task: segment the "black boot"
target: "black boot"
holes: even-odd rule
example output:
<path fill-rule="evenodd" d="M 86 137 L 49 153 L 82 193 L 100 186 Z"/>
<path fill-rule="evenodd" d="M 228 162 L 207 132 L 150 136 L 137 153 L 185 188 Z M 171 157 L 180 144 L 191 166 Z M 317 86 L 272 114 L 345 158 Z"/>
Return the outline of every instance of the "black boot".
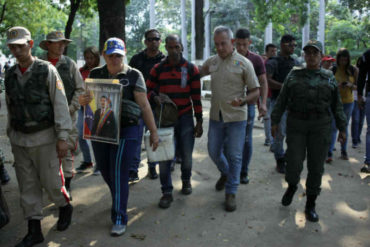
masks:
<path fill-rule="evenodd" d="M 286 163 L 285 158 L 280 158 L 276 160 L 276 170 L 278 173 L 285 174 L 286 168 Z"/>
<path fill-rule="evenodd" d="M 68 177 L 66 178 L 65 179 L 65 187 L 69 195 L 69 200 L 72 201 L 71 188 L 71 183 L 72 177 Z"/>
<path fill-rule="evenodd" d="M 182 181 L 182 191 L 181 189 L 182 194 L 187 195 L 191 194 L 192 192 L 192 188 L 190 180 L 188 181 Z"/>
<path fill-rule="evenodd" d="M 305 210 L 305 216 L 307 220 L 313 222 L 317 222 L 319 221 L 319 217 L 317 213 L 315 211 L 315 203 L 317 196 L 318 195 L 307 195 L 307 198 Z"/>
<path fill-rule="evenodd" d="M 157 179 L 158 177 L 158 173 L 157 175 L 156 168 L 154 167 L 149 167 L 148 170 L 148 175 L 150 179 Z"/>
<path fill-rule="evenodd" d="M 297 189 L 297 185 L 289 185 L 285 193 L 282 198 L 281 202 L 283 206 L 287 206 L 291 204 L 293 197 Z"/>
<path fill-rule="evenodd" d="M 23 238 L 22 242 L 19 243 L 15 246 L 18 247 L 30 247 L 35 245 L 44 241 L 44 238 L 41 229 L 41 225 L 40 220 L 29 220 L 28 223 L 28 231 L 27 235 Z"/>
<path fill-rule="evenodd" d="M 225 187 L 225 185 L 227 181 L 227 175 L 223 174 L 221 174 L 221 176 L 218 180 L 215 186 L 216 190 L 219 191 L 223 190 Z"/>
<path fill-rule="evenodd" d="M 1 164 L 0 167 L 0 180 L 2 185 L 3 185 L 7 184 L 10 180 L 10 178 L 5 168 L 4 164 Z"/>
<path fill-rule="evenodd" d="M 71 204 L 67 204 L 67 205 L 63 207 L 59 207 L 59 218 L 57 224 L 57 230 L 59 231 L 63 231 L 67 229 L 71 222 L 73 208 Z"/>

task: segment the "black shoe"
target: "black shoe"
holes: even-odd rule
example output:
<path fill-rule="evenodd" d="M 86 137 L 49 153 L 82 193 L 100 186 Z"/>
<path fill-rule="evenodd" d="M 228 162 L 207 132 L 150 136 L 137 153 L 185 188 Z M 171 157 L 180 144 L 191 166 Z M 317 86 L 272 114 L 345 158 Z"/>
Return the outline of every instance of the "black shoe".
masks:
<path fill-rule="evenodd" d="M 318 195 L 307 195 L 307 199 L 305 209 L 305 216 L 307 220 L 313 222 L 317 222 L 319 221 L 319 217 L 317 213 L 315 211 L 315 203 L 317 196 Z"/>
<path fill-rule="evenodd" d="M 348 155 L 346 151 L 341 151 L 341 159 L 344 160 L 349 160 L 349 159 Z"/>
<path fill-rule="evenodd" d="M 10 178 L 7 171 L 6 170 L 4 164 L 3 164 L 1 165 L 0 166 L 0 180 L 2 185 L 3 185 L 7 184 L 10 180 Z"/>
<path fill-rule="evenodd" d="M 286 170 L 286 167 L 285 158 L 279 158 L 281 159 L 277 159 L 276 164 L 276 170 L 278 173 L 285 174 Z"/>
<path fill-rule="evenodd" d="M 192 193 L 192 189 L 191 182 L 189 181 L 183 181 L 182 184 L 182 191 L 181 189 L 182 194 L 187 195 L 191 194 Z"/>
<path fill-rule="evenodd" d="M 217 191 L 220 191 L 224 189 L 225 187 L 225 185 L 227 181 L 227 175 L 221 174 L 221 176 L 216 183 L 215 187 Z"/>
<path fill-rule="evenodd" d="M 67 229 L 71 222 L 73 208 L 71 204 L 67 204 L 67 205 L 63 207 L 59 207 L 59 218 L 57 224 L 57 230 L 59 231 L 63 231 Z"/>
<path fill-rule="evenodd" d="M 235 194 L 226 194 L 225 197 L 225 210 L 229 212 L 235 211 L 236 209 L 236 205 Z"/>
<path fill-rule="evenodd" d="M 368 164 L 363 164 L 365 165 L 361 168 L 360 172 L 365 173 L 370 173 L 370 168 Z"/>
<path fill-rule="evenodd" d="M 282 198 L 281 202 L 283 206 L 287 206 L 291 204 L 293 197 L 297 189 L 297 186 L 295 185 L 291 186 L 290 184 L 287 189 Z"/>
<path fill-rule="evenodd" d="M 248 184 L 249 182 L 249 180 L 248 173 L 246 173 L 242 172 L 240 175 L 240 183 L 243 184 Z"/>
<path fill-rule="evenodd" d="M 158 175 L 156 171 L 155 167 L 149 167 L 148 170 L 148 175 L 150 179 L 157 179 L 158 177 Z"/>
<path fill-rule="evenodd" d="M 28 232 L 27 234 L 20 243 L 17 244 L 16 247 L 30 247 L 35 245 L 44 241 L 44 238 L 41 229 L 41 225 L 40 220 L 29 220 L 28 223 Z"/>
<path fill-rule="evenodd" d="M 307 220 L 313 222 L 317 222 L 319 221 L 319 217 L 317 213 L 316 214 L 315 209 L 314 207 L 312 208 L 305 208 L 305 216 Z"/>
<path fill-rule="evenodd" d="M 159 207 L 164 209 L 169 208 L 173 200 L 172 194 L 163 194 L 163 195 L 160 200 L 158 205 Z"/>
<path fill-rule="evenodd" d="M 134 182 L 139 180 L 138 173 L 139 172 L 131 171 L 129 173 L 129 182 Z"/>
<path fill-rule="evenodd" d="M 73 177 L 67 177 L 69 178 L 65 178 L 65 187 L 69 195 L 69 200 L 72 201 L 71 189 L 70 186 L 72 178 Z"/>
<path fill-rule="evenodd" d="M 91 162 L 82 162 L 80 166 L 77 168 L 76 169 L 77 172 L 80 173 L 84 171 L 93 167 L 93 163 Z"/>

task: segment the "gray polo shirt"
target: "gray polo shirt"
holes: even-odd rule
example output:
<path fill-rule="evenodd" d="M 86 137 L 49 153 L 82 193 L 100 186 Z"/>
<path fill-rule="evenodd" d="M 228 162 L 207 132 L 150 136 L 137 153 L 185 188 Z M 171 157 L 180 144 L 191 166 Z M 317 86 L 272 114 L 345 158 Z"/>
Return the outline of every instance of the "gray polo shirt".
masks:
<path fill-rule="evenodd" d="M 248 105 L 234 107 L 229 103 L 235 99 L 246 98 L 247 87 L 250 90 L 260 86 L 252 64 L 248 59 L 238 53 L 235 50 L 231 55 L 224 59 L 223 59 L 217 55 L 213 56 L 206 60 L 202 67 L 202 74 L 211 74 L 211 87 L 212 95 L 211 100 L 210 119 L 218 121 L 220 120 L 220 111 L 224 122 L 234 122 L 247 120 L 248 114 Z"/>

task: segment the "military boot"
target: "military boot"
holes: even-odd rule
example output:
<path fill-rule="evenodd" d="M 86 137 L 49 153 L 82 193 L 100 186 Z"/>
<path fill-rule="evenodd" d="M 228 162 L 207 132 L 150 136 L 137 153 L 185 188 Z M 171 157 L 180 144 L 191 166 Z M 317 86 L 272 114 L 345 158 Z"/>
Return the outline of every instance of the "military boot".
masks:
<path fill-rule="evenodd" d="M 235 194 L 226 194 L 225 197 L 225 210 L 229 212 L 235 211 L 236 209 L 236 205 Z"/>
<path fill-rule="evenodd" d="M 289 185 L 287 189 L 282 198 L 282 201 L 281 202 L 283 206 L 287 206 L 291 204 L 293 197 L 297 189 L 297 185 Z"/>
<path fill-rule="evenodd" d="M 6 170 L 4 164 L 1 164 L 0 167 L 0 180 L 2 185 L 3 185 L 7 184 L 10 180 L 10 178 L 7 171 Z"/>
<path fill-rule="evenodd" d="M 67 205 L 63 207 L 59 207 L 59 218 L 57 224 L 57 230 L 59 231 L 63 231 L 67 229 L 71 222 L 72 215 L 73 209 L 72 205 L 68 203 Z"/>
<path fill-rule="evenodd" d="M 35 245 L 44 241 L 44 238 L 41 229 L 41 224 L 40 220 L 29 220 L 28 223 L 28 232 L 27 234 L 20 243 L 17 244 L 16 247 L 30 247 Z"/>
<path fill-rule="evenodd" d="M 317 222 L 319 221 L 319 217 L 315 210 L 315 203 L 317 196 L 318 195 L 307 195 L 307 199 L 305 209 L 305 216 L 307 220 L 313 222 Z"/>
<path fill-rule="evenodd" d="M 65 187 L 69 195 L 69 200 L 72 201 L 71 188 L 71 183 L 72 177 L 67 177 L 69 178 L 65 178 Z"/>
<path fill-rule="evenodd" d="M 186 181 L 182 181 L 182 191 L 181 189 L 182 194 L 187 195 L 191 194 L 192 192 L 192 188 L 190 180 Z"/>

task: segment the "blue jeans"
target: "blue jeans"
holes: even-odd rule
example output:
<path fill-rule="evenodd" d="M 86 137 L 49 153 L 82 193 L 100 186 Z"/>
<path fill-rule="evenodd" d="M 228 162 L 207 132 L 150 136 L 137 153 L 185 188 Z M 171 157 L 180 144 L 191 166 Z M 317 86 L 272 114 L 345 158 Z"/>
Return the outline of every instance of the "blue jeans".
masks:
<path fill-rule="evenodd" d="M 176 143 L 178 143 L 177 147 L 179 151 L 182 158 L 181 169 L 181 177 L 182 181 L 190 181 L 191 177 L 192 169 L 192 156 L 194 145 L 195 140 L 194 133 L 194 120 L 192 114 L 186 114 L 179 117 L 176 125 L 174 131 L 175 136 L 175 141 L 174 145 L 176 146 Z M 170 160 L 159 162 L 160 174 L 161 189 L 163 194 L 168 194 L 172 193 L 173 188 L 172 184 L 171 173 L 171 164 L 174 160 Z"/>
<path fill-rule="evenodd" d="M 286 124 L 287 112 L 284 112 L 284 113 L 281 118 L 279 125 L 278 130 L 271 146 L 271 150 L 274 152 L 275 160 L 277 160 L 283 158 L 284 158 L 285 154 L 284 149 L 284 141 L 286 134 Z M 273 109 L 276 103 L 277 99 L 275 99 L 271 98 L 270 105 L 271 109 Z"/>
<path fill-rule="evenodd" d="M 241 121 L 224 123 L 222 119 L 220 121 L 210 120 L 209 122 L 208 139 L 208 148 L 209 156 L 223 175 L 227 175 L 227 180 L 225 188 L 226 194 L 236 194 L 240 179 L 240 175 L 243 151 L 245 140 L 245 134 L 247 123 L 247 121 Z"/>
<path fill-rule="evenodd" d="M 365 109 L 363 108 L 361 109 L 358 104 L 358 101 L 354 101 L 354 107 L 352 113 L 351 132 L 352 140 L 352 144 L 355 145 L 361 143 L 361 139 L 360 139 L 362 131 L 364 121 L 365 117 Z"/>
<path fill-rule="evenodd" d="M 83 117 L 84 113 L 83 108 L 82 106 L 78 111 L 77 127 L 78 131 L 79 139 L 78 139 L 80 147 L 83 157 L 83 161 L 86 162 L 90 163 L 92 161 L 91 157 L 90 150 L 87 140 L 83 139 Z"/>
<path fill-rule="evenodd" d="M 363 163 L 370 165 L 370 93 L 367 93 L 365 109 L 366 118 L 367 124 L 366 141 L 366 147 L 365 162 Z"/>
<path fill-rule="evenodd" d="M 272 110 L 271 103 L 271 98 L 267 98 L 267 113 L 265 117 L 264 118 L 264 122 L 265 140 L 265 144 L 272 144 L 273 139 L 271 135 L 271 114 Z"/>
<path fill-rule="evenodd" d="M 344 103 L 343 105 L 343 109 L 347 119 L 346 120 L 346 130 L 345 128 L 346 136 L 347 138 L 343 144 L 341 144 L 341 152 L 345 152 L 347 151 L 348 133 L 348 126 L 350 118 L 351 117 L 354 104 L 353 102 L 351 103 Z M 333 116 L 332 124 L 332 128 L 331 143 L 329 149 L 329 156 L 332 155 L 333 150 L 337 139 L 337 129 L 334 117 Z"/>
<path fill-rule="evenodd" d="M 255 114 L 255 104 L 251 104 L 253 105 L 248 105 L 248 116 L 246 130 L 245 144 L 244 145 L 242 163 L 241 173 L 246 174 L 248 174 L 248 171 L 249 165 L 252 155 L 253 148 L 252 143 L 253 128 L 254 124 Z"/>
<path fill-rule="evenodd" d="M 113 224 L 122 225 L 126 225 L 128 220 L 127 213 L 127 206 L 129 191 L 128 179 L 129 177 L 129 166 L 132 162 L 135 151 L 137 146 L 138 126 L 133 126 L 131 127 L 121 128 L 120 139 L 119 145 L 93 141 L 92 142 L 93 149 L 97 166 L 101 173 L 104 180 L 109 187 L 112 198 L 111 219 Z"/>

